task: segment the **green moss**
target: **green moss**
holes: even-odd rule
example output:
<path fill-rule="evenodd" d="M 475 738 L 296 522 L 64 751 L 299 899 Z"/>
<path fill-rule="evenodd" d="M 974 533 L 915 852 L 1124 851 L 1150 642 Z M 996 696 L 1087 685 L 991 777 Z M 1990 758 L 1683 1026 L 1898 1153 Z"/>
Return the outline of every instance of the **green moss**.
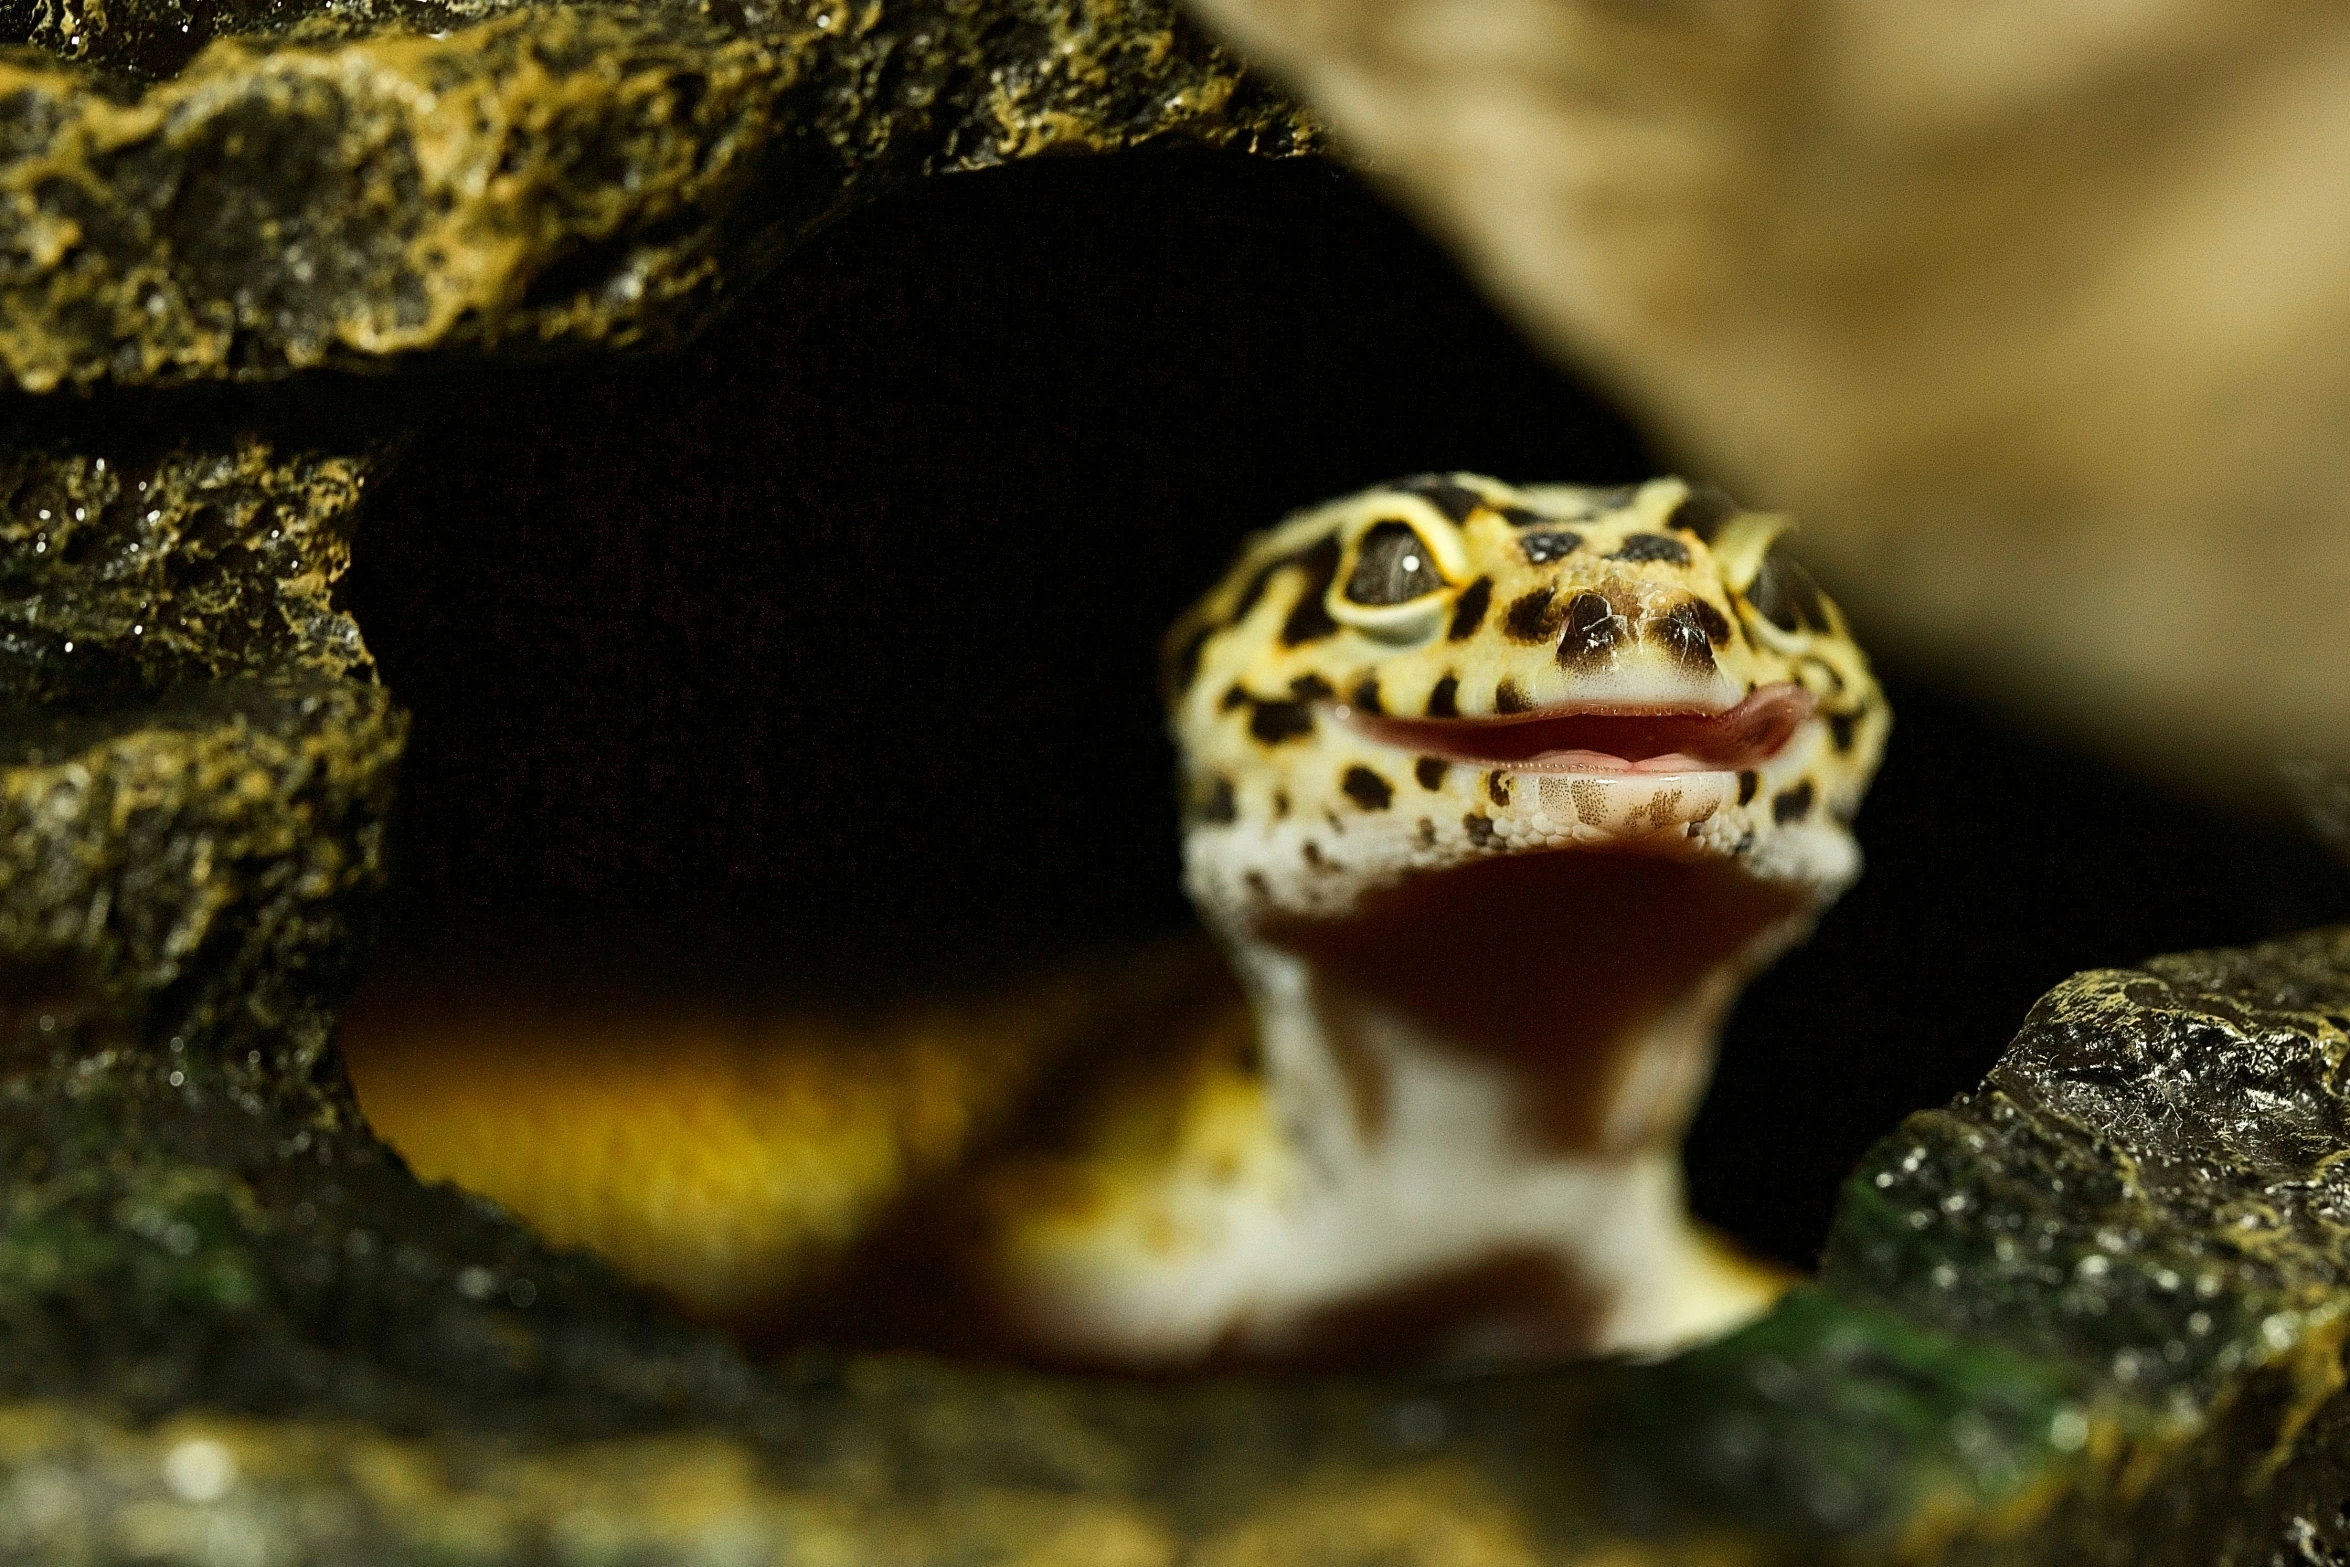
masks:
<path fill-rule="evenodd" d="M 2009 1502 L 2079 1450 L 2080 1397 L 2092 1388 L 2066 1370 L 1992 1342 L 1937 1333 L 1897 1314 L 1803 1287 L 1755 1325 L 1633 1378 L 1597 1428 L 1605 1434 L 1617 1503 L 1634 1517 L 1651 1521 L 1694 1513 L 1739 1526 L 1814 1538 L 1885 1538 L 1925 1513 L 1979 1514 Z"/>
<path fill-rule="evenodd" d="M 0 1206 L 0 1318 L 20 1318 L 66 1293 L 90 1301 L 137 1301 L 212 1318 L 251 1312 L 269 1291 L 253 1248 L 266 1229 L 250 1189 L 223 1172 L 165 1162 L 148 1162 L 130 1166 L 79 1170 L 72 1178 L 15 1183 Z"/>

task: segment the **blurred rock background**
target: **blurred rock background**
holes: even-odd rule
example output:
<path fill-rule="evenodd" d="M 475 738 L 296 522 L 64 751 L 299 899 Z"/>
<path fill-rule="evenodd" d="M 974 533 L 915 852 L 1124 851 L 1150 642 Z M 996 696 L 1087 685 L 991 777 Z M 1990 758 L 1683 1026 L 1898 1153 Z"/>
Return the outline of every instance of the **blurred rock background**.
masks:
<path fill-rule="evenodd" d="M 2266 795 L 2281 752 L 2350 760 L 2350 684 L 2337 626 L 2350 584 L 2350 272 L 2350 16 L 2320 0 L 2077 1 L 1887 6 L 1871 0 L 1400 0 L 1200 0 L 1198 9 L 1325 112 L 1343 144 L 1441 235 L 1534 338 L 1613 385 L 1678 461 L 1806 518 L 1809 550 L 1887 645 L 2057 736 L 2209 790 Z"/>

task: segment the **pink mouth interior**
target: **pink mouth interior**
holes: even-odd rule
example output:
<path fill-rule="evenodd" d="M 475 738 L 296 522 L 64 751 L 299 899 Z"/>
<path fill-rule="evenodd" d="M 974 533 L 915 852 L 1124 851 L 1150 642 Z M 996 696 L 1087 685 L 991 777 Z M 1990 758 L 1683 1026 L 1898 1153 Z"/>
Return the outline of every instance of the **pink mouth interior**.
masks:
<path fill-rule="evenodd" d="M 1361 733 L 1382 743 L 1451 761 L 1509 767 L 1525 771 L 1651 773 L 1748 770 L 1773 757 L 1816 706 L 1814 697 L 1800 685 L 1782 683 L 1758 689 L 1734 707 L 1716 712 L 1555 708 L 1504 717 L 1453 719 L 1401 718 L 1349 710 L 1346 720 Z"/>

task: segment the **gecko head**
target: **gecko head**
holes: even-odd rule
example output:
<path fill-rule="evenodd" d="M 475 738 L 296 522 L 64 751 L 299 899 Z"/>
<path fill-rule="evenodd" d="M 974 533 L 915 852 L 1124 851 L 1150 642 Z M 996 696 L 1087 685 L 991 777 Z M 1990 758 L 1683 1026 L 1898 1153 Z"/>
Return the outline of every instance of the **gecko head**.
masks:
<path fill-rule="evenodd" d="M 1170 631 L 1164 677 L 1182 768 L 1187 885 L 1209 921 L 1230 941 L 1347 928 L 1371 963 L 1404 962 L 1415 947 L 1433 964 L 1568 951 L 1586 973 L 1647 972 L 1664 995 L 1733 960 L 1743 973 L 1801 934 L 1860 868 L 1849 824 L 1882 754 L 1891 713 L 1842 615 L 1780 546 L 1788 524 L 1671 477 L 1628 488 L 1516 487 L 1465 473 L 1403 479 L 1299 514 L 1247 542 L 1229 574 Z"/>
<path fill-rule="evenodd" d="M 1230 572 L 1169 634 L 1166 682 L 1183 769 L 1189 884 L 1220 925 L 1283 917 L 1343 917 L 1388 886 L 1502 857 L 1577 853 L 1716 862 L 1824 905 L 1858 871 L 1849 824 L 1882 753 L 1891 714 L 1841 614 L 1779 546 L 1788 523 L 1670 478 L 1618 489 L 1513 486 L 1461 473 L 1397 481 L 1306 512 L 1251 540 Z"/>

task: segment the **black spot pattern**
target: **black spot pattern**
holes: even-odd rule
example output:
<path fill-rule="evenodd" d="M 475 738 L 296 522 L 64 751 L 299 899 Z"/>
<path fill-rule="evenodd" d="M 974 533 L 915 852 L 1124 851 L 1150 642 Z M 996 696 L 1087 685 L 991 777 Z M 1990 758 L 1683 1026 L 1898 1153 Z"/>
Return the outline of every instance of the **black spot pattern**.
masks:
<path fill-rule="evenodd" d="M 1210 824 L 1228 824 L 1236 819 L 1237 811 L 1235 791 L 1230 779 L 1216 774 L 1208 779 L 1194 806 L 1194 816 L 1197 821 Z"/>
<path fill-rule="evenodd" d="M 1819 589 L 1802 567 L 1774 546 L 1766 555 L 1745 592 L 1746 600 L 1763 616 L 1784 631 L 1796 632 L 1808 629 L 1828 629 Z"/>
<path fill-rule="evenodd" d="M 1229 616 L 1228 623 L 1235 625 L 1246 618 L 1261 599 L 1275 573 L 1287 566 L 1295 563 L 1296 556 L 1282 556 L 1266 563 L 1256 570 L 1245 585 Z"/>
<path fill-rule="evenodd" d="M 1422 848 L 1433 848 L 1436 842 L 1436 830 L 1431 819 L 1423 817 L 1417 821 L 1416 834 L 1418 842 Z"/>
<path fill-rule="evenodd" d="M 1545 585 L 1522 595 L 1510 604 L 1504 620 L 1505 633 L 1513 640 L 1530 645 L 1545 642 L 1556 633 L 1562 616 L 1553 610 L 1554 589 Z"/>
<path fill-rule="evenodd" d="M 1662 534 L 1639 533 L 1628 536 L 1620 547 L 1606 559 L 1635 563 L 1661 562 L 1676 565 L 1687 565 L 1690 560 L 1688 548 L 1681 541 Z"/>
<path fill-rule="evenodd" d="M 1583 542 L 1581 535 L 1568 530 L 1545 530 L 1524 535 L 1520 545 L 1529 564 L 1540 565 L 1552 563 L 1573 553 Z"/>
<path fill-rule="evenodd" d="M 1251 735 L 1259 741 L 1268 744 L 1278 744 L 1311 734 L 1315 726 L 1311 708 L 1307 704 L 1283 701 L 1257 702 L 1250 716 L 1249 727 Z"/>
<path fill-rule="evenodd" d="M 1497 686 L 1494 701 L 1494 709 L 1497 714 L 1508 715 L 1526 711 L 1531 704 L 1514 681 L 1505 677 Z"/>
<path fill-rule="evenodd" d="M 1448 639 L 1455 642 L 1464 640 L 1475 633 L 1482 623 L 1490 605 L 1492 586 L 1491 577 L 1480 577 L 1460 594 L 1448 630 Z"/>
<path fill-rule="evenodd" d="M 1426 716 L 1447 718 L 1460 716 L 1457 699 L 1459 682 L 1456 676 L 1448 674 L 1440 679 L 1431 690 L 1426 709 Z"/>
<path fill-rule="evenodd" d="M 1809 814 L 1814 800 L 1814 791 L 1811 781 L 1807 779 L 1782 791 L 1774 797 L 1772 808 L 1774 821 L 1782 825 L 1801 820 Z"/>
<path fill-rule="evenodd" d="M 1300 702 L 1326 701 L 1335 694 L 1334 689 L 1327 681 L 1318 675 L 1306 674 L 1292 679 L 1290 690 L 1293 699 Z"/>
<path fill-rule="evenodd" d="M 1696 487 L 1675 508 L 1667 520 L 1667 527 L 1688 532 L 1708 544 L 1712 543 L 1722 523 L 1739 511 L 1737 504 L 1723 492 L 1709 487 Z"/>
<path fill-rule="evenodd" d="M 1416 761 L 1414 771 L 1417 782 L 1425 789 L 1433 791 L 1440 788 L 1449 770 L 1449 763 L 1442 758 L 1423 756 Z"/>
<path fill-rule="evenodd" d="M 1187 692 L 1198 674 L 1206 644 L 1213 634 L 1214 628 L 1203 626 L 1193 631 L 1170 649 L 1164 665 L 1162 678 L 1166 697 L 1170 702 Z"/>
<path fill-rule="evenodd" d="M 1282 628 L 1279 639 L 1282 645 L 1293 647 L 1334 634 L 1338 628 L 1327 612 L 1324 600 L 1339 565 L 1340 547 L 1334 534 L 1321 539 L 1296 559 L 1304 569 L 1304 580 L 1297 600 Z"/>
<path fill-rule="evenodd" d="M 1286 791 L 1276 791 L 1273 796 L 1273 812 L 1276 820 L 1286 819 L 1291 812 L 1291 801 Z"/>
<path fill-rule="evenodd" d="M 1686 616 L 1701 629 L 1711 644 L 1717 646 L 1726 644 L 1732 637 L 1732 624 L 1715 606 L 1703 599 L 1693 598 L 1676 607 L 1675 614 Z"/>
<path fill-rule="evenodd" d="M 1493 846 L 1496 835 L 1493 822 L 1481 813 L 1471 813 L 1463 816 L 1462 824 L 1472 844 L 1480 848 L 1489 848 Z"/>
<path fill-rule="evenodd" d="M 1228 712 L 1249 704 L 1254 700 L 1244 688 L 1236 684 L 1227 689 L 1219 702 L 1219 710 Z"/>
<path fill-rule="evenodd" d="M 1418 496 L 1428 501 L 1457 525 L 1464 522 L 1476 509 L 1486 504 L 1484 497 L 1440 474 L 1423 474 L 1397 481 L 1386 487 Z"/>
<path fill-rule="evenodd" d="M 1510 505 L 1498 508 L 1500 515 L 1514 528 L 1525 528 L 1542 526 L 1558 520 L 1521 506 Z"/>
<path fill-rule="evenodd" d="M 1393 790 L 1386 780 L 1368 767 L 1356 765 L 1348 768 L 1341 781 L 1343 789 L 1354 802 L 1365 810 L 1377 811 L 1387 809 L 1392 800 Z"/>
<path fill-rule="evenodd" d="M 1849 753 L 1852 748 L 1860 714 L 1847 711 L 1827 714 L 1827 721 L 1834 748 L 1840 753 Z"/>
<path fill-rule="evenodd" d="M 1510 803 L 1511 789 L 1509 776 L 1499 772 L 1489 773 L 1487 780 L 1487 791 L 1489 798 L 1497 806 L 1505 807 Z"/>
<path fill-rule="evenodd" d="M 1562 667 L 1589 661 L 1606 654 L 1623 640 L 1624 630 L 1609 601 L 1593 591 L 1576 594 L 1567 607 L 1564 633 L 1559 644 L 1557 658 Z"/>
<path fill-rule="evenodd" d="M 1349 705 L 1358 711 L 1374 714 L 1384 713 L 1380 690 L 1375 676 L 1366 676 L 1360 681 L 1349 699 Z"/>
<path fill-rule="evenodd" d="M 1749 770 L 1740 772 L 1738 776 L 1739 793 L 1738 804 L 1743 806 L 1751 802 L 1759 787 L 1759 777 L 1756 772 Z"/>
<path fill-rule="evenodd" d="M 1677 615 L 1668 614 L 1651 621 L 1648 627 L 1650 638 L 1658 643 L 1678 662 L 1686 666 L 1706 667 L 1712 663 L 1711 651 L 1701 631 Z"/>

